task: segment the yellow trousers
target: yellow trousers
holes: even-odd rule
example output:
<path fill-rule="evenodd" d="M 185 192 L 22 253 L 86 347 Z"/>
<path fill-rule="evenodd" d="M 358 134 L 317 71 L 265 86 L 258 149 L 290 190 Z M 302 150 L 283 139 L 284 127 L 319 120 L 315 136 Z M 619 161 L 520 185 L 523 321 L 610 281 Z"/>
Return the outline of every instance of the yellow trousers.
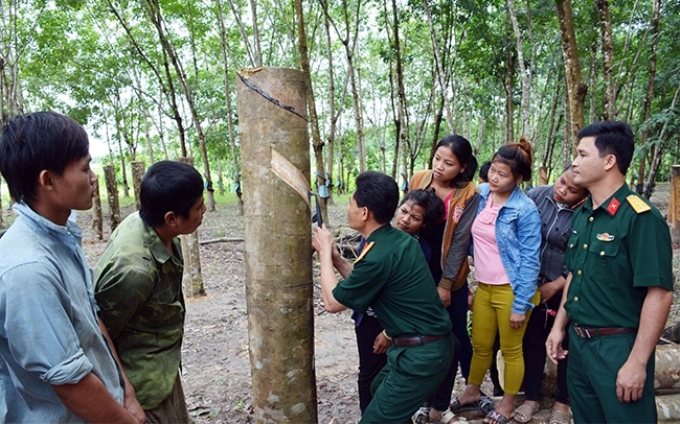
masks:
<path fill-rule="evenodd" d="M 473 354 L 469 378 L 469 383 L 475 385 L 481 385 L 484 377 L 492 362 L 493 347 L 497 331 L 500 335 L 500 348 L 503 354 L 505 366 L 504 373 L 504 393 L 514 396 L 519 391 L 524 375 L 524 365 L 522 345 L 523 338 L 531 311 L 527 312 L 525 322 L 519 329 L 510 328 L 510 321 L 511 307 L 514 300 L 514 295 L 510 284 L 498 285 L 485 284 L 480 282 L 476 292 L 473 306 L 472 327 L 472 338 Z M 540 301 L 540 293 L 538 289 L 530 301 L 535 305 Z"/>

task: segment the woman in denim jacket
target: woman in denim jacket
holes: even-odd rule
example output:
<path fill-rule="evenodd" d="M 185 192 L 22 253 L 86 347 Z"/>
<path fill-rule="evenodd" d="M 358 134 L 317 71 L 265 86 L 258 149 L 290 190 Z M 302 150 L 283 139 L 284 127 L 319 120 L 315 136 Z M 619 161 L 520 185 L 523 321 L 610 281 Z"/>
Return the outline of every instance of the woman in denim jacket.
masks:
<path fill-rule="evenodd" d="M 518 184 L 531 179 L 532 149 L 527 140 L 523 139 L 518 143 L 505 145 L 494 155 L 489 173 L 489 183 L 479 185 L 480 201 L 472 228 L 475 265 L 475 278 L 480 282 L 475 295 L 472 322 L 472 343 L 474 351 L 468 385 L 462 395 L 454 400 L 452 408 L 478 400 L 481 396 L 480 386 L 491 363 L 493 347 L 496 332 L 500 332 L 500 343 L 505 362 L 505 392 L 498 409 L 488 413 L 484 422 L 491 424 L 506 424 L 512 417 L 515 397 L 522 383 L 524 369 L 522 342 L 528 316 L 541 297 L 537 289 L 537 280 L 540 267 L 541 222 L 537 207 L 522 191 Z"/>
<path fill-rule="evenodd" d="M 527 194 L 538 207 L 542 224 L 542 241 L 540 254 L 541 266 L 538 279 L 538 288 L 541 294 L 541 304 L 534 309 L 528 322 L 523 341 L 523 352 L 525 365 L 524 386 L 525 402 L 516 409 L 514 419 L 520 423 L 529 423 L 540 405 L 543 376 L 546 354 L 545 342 L 553 326 L 568 273 L 564 260 L 571 228 L 573 211 L 584 202 L 589 192 L 585 189 L 577 187 L 573 182 L 574 176 L 570 165 L 557 179 L 554 185 L 536 187 Z M 568 424 L 571 420 L 566 378 L 567 366 L 567 357 L 558 363 L 557 380 L 557 390 L 549 424 Z"/>

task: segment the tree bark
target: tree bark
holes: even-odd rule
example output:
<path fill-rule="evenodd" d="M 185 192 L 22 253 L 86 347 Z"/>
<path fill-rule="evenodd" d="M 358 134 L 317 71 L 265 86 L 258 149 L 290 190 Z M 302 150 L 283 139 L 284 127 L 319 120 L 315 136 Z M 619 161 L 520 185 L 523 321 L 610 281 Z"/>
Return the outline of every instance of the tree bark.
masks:
<path fill-rule="evenodd" d="M 590 86 L 594 88 L 590 90 L 588 94 L 589 102 L 589 122 L 593 123 L 597 121 L 596 115 L 597 107 L 596 96 L 596 92 L 595 88 L 597 83 L 597 75 L 598 65 L 597 58 L 598 42 L 594 41 L 592 45 L 591 52 L 590 66 L 589 71 L 588 79 Z"/>
<path fill-rule="evenodd" d="M 513 102 L 514 78 L 515 69 L 517 58 L 514 49 L 507 47 L 506 50 L 506 72 L 504 86 L 506 96 L 505 103 L 506 125 L 506 132 L 505 136 L 506 143 L 512 143 L 514 139 L 514 106 Z"/>
<path fill-rule="evenodd" d="M 119 136 L 117 140 L 118 142 L 119 157 L 121 169 L 122 177 L 123 193 L 125 198 L 129 197 L 129 186 L 127 178 L 127 174 L 125 160 L 125 156 L 123 151 L 121 138 L 119 133 Z"/>
<path fill-rule="evenodd" d="M 597 6 L 600 16 L 602 44 L 603 60 L 603 71 L 605 88 L 603 120 L 616 120 L 616 86 L 615 81 L 612 76 L 614 69 L 613 42 L 608 0 L 597 0 Z"/>
<path fill-rule="evenodd" d="M 522 88 L 522 135 L 531 141 L 531 113 L 530 109 L 531 89 L 531 75 L 532 69 L 527 69 L 524 58 L 524 44 L 519 26 L 515 9 L 514 0 L 506 0 L 506 2 L 516 41 L 517 60 L 519 64 Z"/>
<path fill-rule="evenodd" d="M 312 86 L 311 71 L 307 46 L 307 38 L 302 4 L 302 0 L 295 0 L 295 12 L 297 19 L 297 23 L 298 43 L 300 55 L 301 67 L 304 74 L 306 86 L 306 95 L 309 117 L 309 126 L 311 127 L 312 139 L 312 145 L 314 152 L 316 170 L 317 170 L 315 177 L 318 187 L 325 186 L 327 182 L 324 173 L 325 168 L 324 164 L 323 151 L 324 143 L 321 138 L 318 117 L 316 108 L 314 91 Z M 329 225 L 327 207 L 327 203 L 328 197 L 321 197 L 319 194 L 318 198 L 323 222 Z"/>
<path fill-rule="evenodd" d="M 397 137 L 396 142 L 401 144 L 404 157 L 406 159 L 406 148 L 409 144 L 409 125 L 407 113 L 406 97 L 404 83 L 404 76 L 401 46 L 399 31 L 399 18 L 396 0 L 392 0 L 392 11 L 393 49 L 395 56 L 395 68 L 397 80 L 398 106 L 398 121 L 395 128 Z M 408 166 L 405 162 L 402 169 L 404 173 L 408 172 Z"/>
<path fill-rule="evenodd" d="M 95 188 L 93 200 L 92 217 L 92 227 L 94 234 L 95 240 L 103 240 L 103 218 L 99 183 L 98 179 L 95 183 Z M 2 215 L 1 212 L 1 204 L 0 207 L 0 216 Z M 2 223 L 0 219 L 0 224 Z"/>
<path fill-rule="evenodd" d="M 258 20 L 257 9 L 255 0 L 249 0 L 251 12 L 252 21 L 253 37 L 254 56 L 255 66 L 259 67 L 263 66 L 261 50 L 260 45 L 260 41 Z"/>
<path fill-rule="evenodd" d="M 680 363 L 680 348 L 676 345 L 656 345 L 655 360 L 655 365 L 654 386 L 655 390 L 664 389 L 675 389 L 680 381 L 680 375 L 678 371 L 678 363 Z M 680 416 L 675 417 L 680 419 Z"/>
<path fill-rule="evenodd" d="M 159 100 L 157 111 L 158 113 L 158 123 L 157 127 L 160 141 L 162 148 L 165 160 L 169 160 L 168 150 L 167 149 L 167 145 L 165 141 L 165 135 L 163 121 L 162 105 Z M 161 101 L 162 99 L 162 92 L 161 94 Z"/>
<path fill-rule="evenodd" d="M 656 71 L 657 50 L 659 30 L 660 8 L 661 0 L 654 0 L 653 5 L 652 22 L 651 20 L 652 32 L 651 52 L 649 62 L 649 75 L 646 93 L 644 103 L 644 115 L 643 122 L 647 122 L 651 116 L 651 107 L 653 99 Z M 645 166 L 648 152 L 647 143 L 649 132 L 645 125 L 640 138 L 640 144 L 642 152 L 642 157 L 639 162 L 638 173 L 638 182 L 636 190 L 639 194 L 643 194 L 643 183 L 645 172 Z"/>
<path fill-rule="evenodd" d="M 19 38 L 18 24 L 22 22 L 19 18 L 20 13 L 17 9 L 18 1 L 10 1 L 7 8 L 7 25 L 0 25 L 0 39 L 6 42 L 4 47 L 0 52 L 0 124 L 16 116 L 24 113 L 24 103 L 22 89 L 20 82 L 20 72 L 19 67 L 22 51 L 26 50 L 22 45 L 23 42 Z M 0 0 L 0 19 L 5 17 L 2 3 Z"/>
<path fill-rule="evenodd" d="M 571 0 L 555 0 L 556 4 L 562 39 L 563 57 L 565 68 L 565 72 L 569 102 L 570 118 L 571 123 L 570 142 L 574 154 L 576 153 L 577 141 L 577 133 L 584 125 L 584 103 L 587 90 L 587 86 L 582 83 L 582 79 L 581 68 L 576 40 L 572 9 L 571 4 Z"/>
<path fill-rule="evenodd" d="M 680 242 L 680 165 L 673 165 L 671 168 L 671 192 L 667 214 L 667 220 L 671 228 L 671 236 L 672 242 L 676 247 Z"/>
<path fill-rule="evenodd" d="M 565 141 L 570 139 L 572 135 L 572 127 L 566 123 L 571 122 L 571 112 L 569 106 L 569 89 L 565 80 L 565 86 L 563 102 L 563 107 L 565 119 L 565 124 L 563 128 L 563 138 Z M 564 163 L 572 158 L 576 156 L 575 145 L 564 141 L 563 146 L 562 158 Z"/>
<path fill-rule="evenodd" d="M 109 217 L 111 232 L 112 233 L 121 222 L 120 209 L 118 195 L 117 183 L 115 173 L 115 169 L 113 165 L 106 165 L 104 168 L 107 192 L 109 208 Z"/>
<path fill-rule="evenodd" d="M 225 28 L 221 4 L 221 0 L 216 0 L 218 18 L 218 22 L 220 31 L 221 51 L 224 68 L 225 102 L 226 107 L 228 128 L 233 170 L 233 177 L 235 181 L 239 179 L 240 169 L 236 145 L 235 129 L 233 119 L 233 113 L 231 99 L 231 85 L 229 80 L 228 67 L 227 45 L 228 41 Z M 243 205 L 242 190 L 236 190 L 238 210 L 238 215 L 243 215 Z M 220 186 L 220 194 L 223 194 L 223 186 Z"/>
<path fill-rule="evenodd" d="M 271 150 L 275 149 L 301 171 L 309 181 L 309 143 L 307 129 L 305 94 L 306 82 L 302 71 L 283 68 L 260 68 L 255 70 L 243 70 L 239 72 L 242 79 L 237 79 L 237 98 L 242 149 L 243 182 L 249 193 L 244 204 L 245 217 L 246 287 L 254 415 L 257 423 L 314 423 L 318 421 L 314 362 L 313 290 L 311 253 L 310 215 L 305 202 L 297 192 L 270 171 Z M 254 91 L 252 85 L 288 108 L 283 108 Z"/>
<path fill-rule="evenodd" d="M 228 0 L 235 20 L 239 29 L 241 36 L 241 40 L 244 44 L 251 66 L 255 67 L 258 66 L 255 60 L 253 52 L 253 48 L 250 43 L 248 35 L 245 27 L 241 18 L 241 14 L 232 0 Z"/>
<path fill-rule="evenodd" d="M 546 180 L 549 180 L 551 171 L 552 157 L 554 149 L 555 139 L 554 135 L 555 129 L 555 116 L 557 108 L 558 100 L 560 98 L 561 90 L 559 89 L 560 85 L 560 79 L 557 79 L 557 86 L 553 93 L 550 106 L 550 110 L 548 119 L 549 125 L 548 135 L 547 135 L 544 154 L 542 160 L 541 167 L 546 170 Z"/>
<path fill-rule="evenodd" d="M 443 107 L 447 117 L 448 126 L 450 134 L 454 134 L 454 129 L 453 122 L 454 122 L 452 110 L 447 94 L 448 94 L 448 87 L 446 74 L 444 70 L 443 60 L 442 60 L 434 26 L 428 3 L 428 0 L 423 0 L 423 5 L 428 23 L 436 65 L 438 80 L 443 97 Z"/>
<path fill-rule="evenodd" d="M 326 163 L 328 171 L 328 178 L 331 184 L 329 187 L 329 203 L 333 203 L 332 190 L 334 180 L 333 176 L 334 152 L 334 146 L 337 133 L 337 124 L 341 114 L 344 109 L 344 105 L 347 93 L 349 78 L 347 73 L 345 77 L 339 103 L 339 107 L 336 108 L 336 95 L 335 78 L 333 56 L 333 43 L 330 32 L 330 21 L 327 15 L 324 13 L 324 25 L 326 37 L 326 52 L 328 63 L 328 68 L 329 90 L 327 95 L 329 104 L 328 106 L 330 121 L 330 126 L 327 141 L 328 158 Z M 341 173 L 338 179 L 342 180 Z"/>
<path fill-rule="evenodd" d="M 148 116 L 144 116 L 145 133 L 146 137 L 147 145 L 147 149 L 149 157 L 149 162 L 151 166 L 155 163 L 153 145 L 150 130 L 149 118 Z"/>
<path fill-rule="evenodd" d="M 399 101 L 394 98 L 398 98 L 398 94 L 394 95 L 399 91 L 395 87 L 395 73 L 393 69 L 393 54 L 389 54 L 387 59 L 388 61 L 388 72 L 390 109 L 395 127 L 395 135 L 391 174 L 392 178 L 397 179 L 399 159 L 401 147 L 401 138 L 400 138 L 402 122 L 400 118 L 401 114 L 398 105 Z M 385 31 L 390 48 L 394 49 L 393 45 L 394 45 L 392 33 L 393 32 L 390 26 L 389 13 L 387 7 L 387 0 L 383 0 L 383 10 L 385 26 Z"/>
<path fill-rule="evenodd" d="M 140 210 L 141 203 L 140 200 L 140 192 L 142 179 L 145 171 L 145 167 L 144 162 L 140 161 L 132 161 L 131 164 L 133 184 L 135 198 L 135 202 L 136 210 Z"/>
<path fill-rule="evenodd" d="M 212 183 L 209 160 L 205 141 L 205 137 L 195 104 L 193 91 L 189 88 L 184 70 L 175 50 L 166 34 L 165 27 L 160 7 L 159 0 L 146 0 L 148 15 L 157 31 L 158 36 L 165 53 L 168 55 L 173 66 L 182 90 L 185 96 L 197 134 L 204 170 L 204 176 L 207 181 L 208 187 L 212 187 Z M 208 211 L 215 211 L 215 206 L 214 191 L 208 189 Z"/>
<path fill-rule="evenodd" d="M 183 291 L 185 297 L 190 298 L 206 296 L 201 266 L 198 230 L 190 234 L 180 236 L 184 265 L 182 281 Z M 179 158 L 179 161 L 194 166 L 193 158 Z"/>
<path fill-rule="evenodd" d="M 362 1 L 356 1 L 357 6 L 355 13 L 355 19 L 353 23 L 350 23 L 349 8 L 346 0 L 342 0 L 342 10 L 344 21 L 344 37 L 338 29 L 329 13 L 327 0 L 320 0 L 324 13 L 334 28 L 338 37 L 343 45 L 345 52 L 348 67 L 347 72 L 349 75 L 356 130 L 356 142 L 359 153 L 359 167 L 361 172 L 366 171 L 366 155 L 364 135 L 364 121 L 361 101 L 360 96 L 360 88 L 357 82 L 357 69 L 355 69 L 355 57 L 359 28 L 361 19 L 360 14 Z"/>

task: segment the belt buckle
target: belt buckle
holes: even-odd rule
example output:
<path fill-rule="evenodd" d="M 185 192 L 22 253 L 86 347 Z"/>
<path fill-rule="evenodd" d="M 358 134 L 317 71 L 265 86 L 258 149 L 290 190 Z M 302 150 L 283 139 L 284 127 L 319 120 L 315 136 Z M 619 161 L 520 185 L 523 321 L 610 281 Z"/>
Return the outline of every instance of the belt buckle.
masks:
<path fill-rule="evenodd" d="M 592 337 L 590 333 L 587 328 L 584 328 L 577 325 L 574 326 L 574 327 L 576 334 L 580 337 L 584 338 L 588 338 L 588 339 Z"/>

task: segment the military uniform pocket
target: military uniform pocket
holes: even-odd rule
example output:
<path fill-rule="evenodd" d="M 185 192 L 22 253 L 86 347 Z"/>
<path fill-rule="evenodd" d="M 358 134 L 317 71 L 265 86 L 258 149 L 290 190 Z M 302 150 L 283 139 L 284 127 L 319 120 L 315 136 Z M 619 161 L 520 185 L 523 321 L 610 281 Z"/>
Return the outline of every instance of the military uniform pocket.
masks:
<path fill-rule="evenodd" d="M 592 255 L 592 269 L 586 271 L 591 273 L 592 278 L 603 282 L 616 279 L 616 268 L 615 259 L 619 251 L 620 243 L 618 240 L 605 241 L 597 239 L 592 241 L 589 247 L 589 254 Z"/>

